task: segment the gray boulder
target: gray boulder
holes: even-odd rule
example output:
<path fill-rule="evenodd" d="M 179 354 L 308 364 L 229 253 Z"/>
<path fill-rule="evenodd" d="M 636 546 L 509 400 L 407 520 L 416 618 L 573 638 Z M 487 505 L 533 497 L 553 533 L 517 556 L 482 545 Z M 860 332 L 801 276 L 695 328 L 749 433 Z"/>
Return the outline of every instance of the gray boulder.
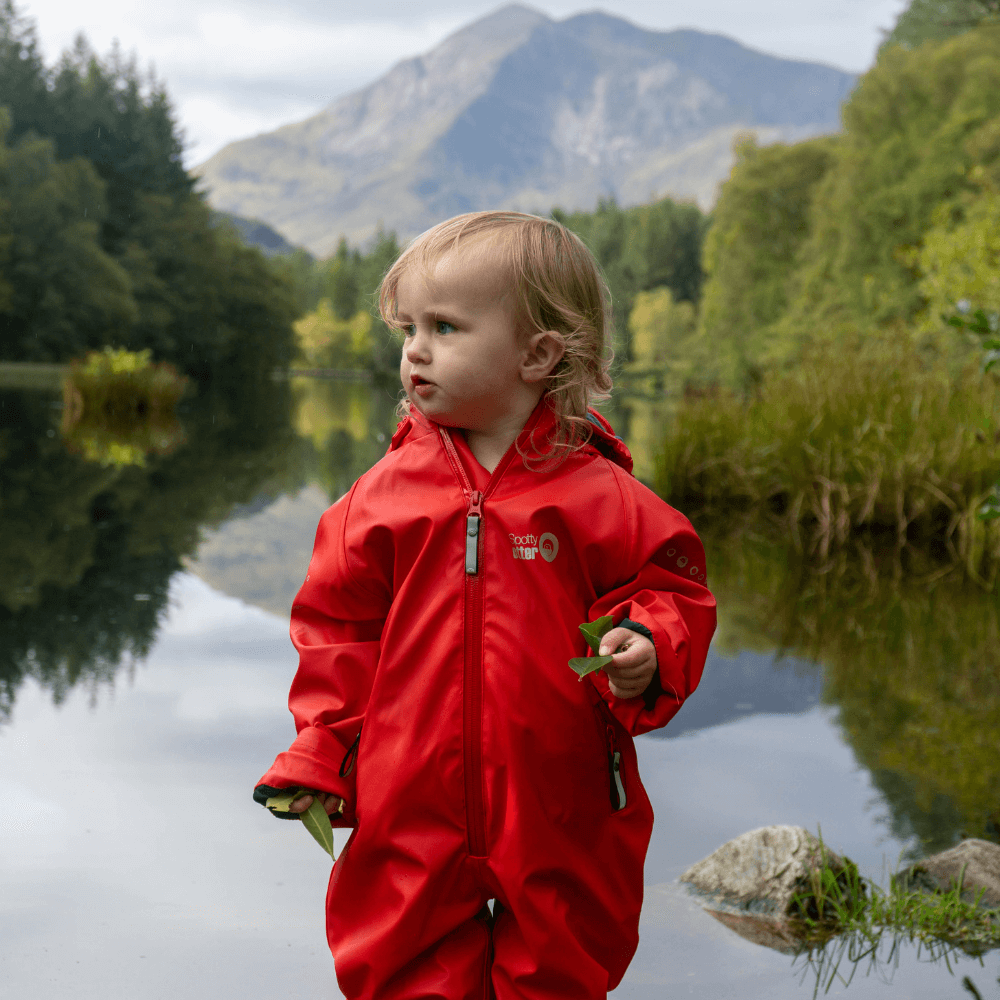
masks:
<path fill-rule="evenodd" d="M 801 827 L 778 825 L 749 831 L 730 841 L 683 873 L 680 879 L 699 900 L 712 916 L 748 940 L 787 953 L 797 951 L 803 943 L 803 928 L 795 919 L 804 916 L 819 917 L 813 888 L 824 863 L 835 875 L 842 888 L 859 885 L 853 863 L 829 850 L 813 835 Z"/>
<path fill-rule="evenodd" d="M 1000 846 L 984 840 L 970 838 L 950 849 L 931 856 L 909 867 L 894 878 L 896 887 L 905 891 L 922 891 L 932 893 L 951 892 L 960 882 L 962 887 L 961 898 L 971 904 L 982 891 L 981 906 L 1000 909 Z"/>

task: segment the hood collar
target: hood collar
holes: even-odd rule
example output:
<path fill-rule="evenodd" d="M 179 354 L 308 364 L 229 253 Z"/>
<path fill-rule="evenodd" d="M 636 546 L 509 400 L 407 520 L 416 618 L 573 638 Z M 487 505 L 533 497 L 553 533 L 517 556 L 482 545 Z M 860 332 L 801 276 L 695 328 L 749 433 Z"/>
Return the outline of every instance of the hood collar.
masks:
<path fill-rule="evenodd" d="M 633 470 L 633 462 L 630 452 L 621 439 L 616 436 L 611 425 L 603 416 L 592 409 L 588 409 L 587 417 L 592 429 L 590 439 L 584 447 L 590 447 L 631 474 Z M 521 452 L 532 452 L 540 458 L 544 457 L 542 451 L 551 432 L 556 427 L 556 418 L 548 397 L 543 395 L 517 438 Z M 417 409 L 411 407 L 409 415 L 399 422 L 386 453 L 396 450 L 416 426 L 424 430 L 432 430 L 436 426 Z M 541 448 L 534 442 L 539 441 Z"/>

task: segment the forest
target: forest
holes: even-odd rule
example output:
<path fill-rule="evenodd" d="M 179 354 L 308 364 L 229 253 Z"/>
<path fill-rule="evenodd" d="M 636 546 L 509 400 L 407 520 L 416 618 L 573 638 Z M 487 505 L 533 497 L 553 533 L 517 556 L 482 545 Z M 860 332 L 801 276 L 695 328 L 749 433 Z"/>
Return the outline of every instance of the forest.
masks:
<path fill-rule="evenodd" d="M 102 345 L 152 351 L 157 361 L 168 361 L 200 381 L 238 373 L 243 377 L 287 363 L 292 349 L 293 291 L 287 280 L 270 269 L 260 253 L 244 246 L 228 228 L 212 226 L 210 210 L 182 165 L 182 143 L 164 85 L 145 77 L 117 50 L 100 59 L 83 38 L 51 68 L 43 63 L 33 25 L 20 15 L 10 0 L 0 2 L 0 361 L 63 362 Z"/>

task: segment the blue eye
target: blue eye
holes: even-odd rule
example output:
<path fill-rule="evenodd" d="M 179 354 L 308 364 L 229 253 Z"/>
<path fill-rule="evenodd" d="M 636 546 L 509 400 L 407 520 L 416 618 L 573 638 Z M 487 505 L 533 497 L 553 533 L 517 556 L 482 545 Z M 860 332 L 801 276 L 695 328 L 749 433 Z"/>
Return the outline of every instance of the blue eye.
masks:
<path fill-rule="evenodd" d="M 405 338 L 406 337 L 410 337 L 414 335 L 416 331 L 415 324 L 408 324 L 404 325 L 400 328 Z"/>
<path fill-rule="evenodd" d="M 437 332 L 440 334 L 446 334 L 455 332 L 455 327 L 450 323 L 446 321 L 437 321 Z"/>

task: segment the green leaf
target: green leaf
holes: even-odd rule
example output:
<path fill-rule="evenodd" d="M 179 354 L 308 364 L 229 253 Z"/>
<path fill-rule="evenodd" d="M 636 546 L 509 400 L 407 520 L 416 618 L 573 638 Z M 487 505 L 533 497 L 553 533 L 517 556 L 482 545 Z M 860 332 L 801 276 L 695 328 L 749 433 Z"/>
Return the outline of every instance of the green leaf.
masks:
<path fill-rule="evenodd" d="M 571 658 L 568 662 L 569 666 L 578 674 L 580 679 L 589 674 L 604 667 L 612 662 L 613 657 L 610 655 L 594 655 L 596 656 Z"/>
<path fill-rule="evenodd" d="M 267 808 L 273 812 L 291 812 L 290 808 L 293 802 L 307 793 L 300 788 L 291 792 L 281 795 L 268 798 L 265 804 Z"/>
<path fill-rule="evenodd" d="M 300 816 L 302 823 L 313 837 L 330 856 L 334 860 L 336 860 L 334 849 L 332 829 L 330 819 L 318 797 L 314 796 L 312 804 Z"/>
<path fill-rule="evenodd" d="M 586 623 L 579 625 L 579 629 L 590 647 L 593 653 L 598 654 L 599 652 L 601 638 L 613 627 L 613 618 L 610 616 L 601 616 L 593 622 Z"/>

